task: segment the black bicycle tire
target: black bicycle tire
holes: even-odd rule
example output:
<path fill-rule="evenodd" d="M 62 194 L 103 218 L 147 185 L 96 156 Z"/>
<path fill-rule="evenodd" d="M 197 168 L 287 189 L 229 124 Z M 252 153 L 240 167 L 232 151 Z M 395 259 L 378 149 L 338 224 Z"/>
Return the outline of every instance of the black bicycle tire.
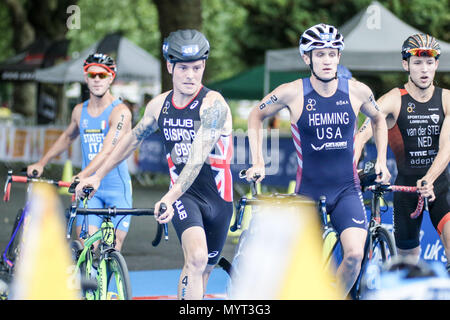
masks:
<path fill-rule="evenodd" d="M 396 249 L 396 248 L 392 239 L 392 237 L 388 230 L 387 230 L 381 226 L 376 229 L 375 238 L 381 239 L 381 241 L 373 241 L 373 249 L 376 244 L 380 242 L 383 242 L 387 244 L 387 249 L 389 250 L 391 258 L 397 254 Z M 388 259 L 384 256 L 382 262 L 385 263 Z"/>
<path fill-rule="evenodd" d="M 79 240 L 72 240 L 69 242 L 69 246 L 72 258 L 75 263 L 76 263 L 77 259 L 78 261 L 79 253 L 83 250 L 83 246 Z"/>
<path fill-rule="evenodd" d="M 371 243 L 371 247 L 372 245 L 371 251 L 373 252 L 376 247 L 381 243 L 387 243 L 387 248 L 390 252 L 391 257 L 396 255 L 396 248 L 393 241 L 391 236 L 388 230 L 381 226 L 378 226 L 375 231 Z M 352 289 L 352 297 L 357 300 L 361 299 L 362 295 L 362 288 L 361 281 L 364 275 L 365 270 L 368 263 L 371 259 L 368 255 L 370 252 L 365 245 L 365 252 L 363 261 L 361 265 L 361 270 L 360 274 L 357 279 L 353 288 Z M 382 263 L 384 263 L 389 259 L 386 259 L 385 254 L 383 254 Z M 367 237 L 371 236 L 369 233 Z"/>
<path fill-rule="evenodd" d="M 132 298 L 131 282 L 130 280 L 128 268 L 126 262 L 124 258 L 120 252 L 114 249 L 108 253 L 108 257 L 106 262 L 107 274 L 108 275 L 107 282 L 108 282 L 106 287 L 107 293 L 111 283 L 110 283 L 111 279 L 112 267 L 114 261 L 117 266 L 115 274 L 115 278 L 119 274 L 122 286 L 122 289 L 124 293 L 124 300 L 131 300 Z M 117 280 L 116 283 L 117 286 Z"/>

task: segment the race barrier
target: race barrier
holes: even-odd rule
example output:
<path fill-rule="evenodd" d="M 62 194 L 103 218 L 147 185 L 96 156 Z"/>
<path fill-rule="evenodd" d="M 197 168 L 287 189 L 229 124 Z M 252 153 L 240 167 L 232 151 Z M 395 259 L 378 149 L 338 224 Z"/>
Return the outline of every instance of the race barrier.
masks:
<path fill-rule="evenodd" d="M 46 126 L 24 126 L 0 125 L 0 161 L 17 162 L 22 162 L 31 163 L 37 161 L 43 156 L 56 141 L 59 136 L 63 133 L 65 127 Z M 68 151 L 64 152 L 53 160 L 52 163 L 64 164 L 68 159 L 76 166 L 81 166 L 81 146 L 78 139 L 71 145 Z"/>

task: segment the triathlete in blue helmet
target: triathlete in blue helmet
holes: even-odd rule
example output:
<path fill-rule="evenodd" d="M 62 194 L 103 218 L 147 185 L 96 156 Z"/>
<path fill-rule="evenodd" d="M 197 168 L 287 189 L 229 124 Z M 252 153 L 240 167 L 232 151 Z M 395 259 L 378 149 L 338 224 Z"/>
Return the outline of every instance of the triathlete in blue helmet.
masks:
<path fill-rule="evenodd" d="M 355 163 L 353 157 L 353 141 L 357 128 L 357 116 L 360 110 L 372 119 L 374 123 L 378 154 L 375 170 L 380 174 L 377 181 L 389 182 L 390 174 L 386 166 L 387 130 L 385 119 L 379 111 L 371 90 L 363 83 L 338 76 L 337 70 L 344 43 L 343 37 L 334 26 L 319 24 L 306 30 L 301 37 L 299 47 L 302 59 L 311 68 L 311 76 L 281 85 L 265 97 L 260 104 L 252 109 L 248 120 L 249 136 L 253 165 L 247 172 L 247 179 L 251 179 L 256 174 L 261 175 L 260 181 L 265 176 L 264 160 L 262 154 L 262 132 L 263 120 L 284 108 L 289 109 L 292 135 L 297 154 L 298 166 L 296 182 L 296 192 L 316 200 L 324 194 L 327 199 L 327 210 L 330 214 L 332 224 L 339 234 L 344 251 L 343 261 L 338 268 L 337 275 L 341 280 L 346 292 L 350 290 L 359 273 L 366 236 L 367 221 Z"/>

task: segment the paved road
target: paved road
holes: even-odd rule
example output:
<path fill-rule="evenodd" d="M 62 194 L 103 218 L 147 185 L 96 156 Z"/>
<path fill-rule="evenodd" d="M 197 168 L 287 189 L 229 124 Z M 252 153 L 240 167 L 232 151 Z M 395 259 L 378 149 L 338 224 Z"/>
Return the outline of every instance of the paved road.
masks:
<path fill-rule="evenodd" d="M 169 226 L 169 242 L 162 240 L 159 246 L 155 248 L 150 244 L 154 237 L 156 228 L 156 222 L 153 217 L 133 217 L 127 238 L 126 238 L 122 252 L 126 260 L 130 270 L 148 270 L 179 269 L 182 267 L 183 261 L 181 246 L 171 223 Z M 11 233 L 14 218 L 19 209 L 22 208 L 26 198 L 26 185 L 17 183 L 12 186 L 12 193 L 10 202 L 6 203 L 0 200 L 0 250 L 3 252 Z M 137 208 L 144 208 L 153 207 L 154 203 L 166 192 L 161 188 L 146 188 L 139 186 L 135 183 L 133 190 L 133 206 Z M 224 249 L 222 255 L 228 259 L 232 258 L 235 246 L 229 238 Z M 70 196 L 61 196 L 61 200 L 65 208 L 70 206 Z M 0 167 L 0 182 L 2 186 L 5 180 L 6 170 Z"/>

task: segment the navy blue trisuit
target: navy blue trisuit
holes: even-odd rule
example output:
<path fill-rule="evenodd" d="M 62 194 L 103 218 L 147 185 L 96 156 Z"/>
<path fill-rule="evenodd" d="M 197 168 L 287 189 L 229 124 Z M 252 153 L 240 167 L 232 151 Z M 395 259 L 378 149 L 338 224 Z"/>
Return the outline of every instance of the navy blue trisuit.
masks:
<path fill-rule="evenodd" d="M 354 138 L 357 128 L 357 118 L 351 104 L 349 93 L 349 79 L 338 78 L 338 86 L 336 92 L 330 97 L 323 97 L 316 92 L 312 86 L 309 78 L 302 78 L 304 101 L 302 114 L 296 123 L 291 123 L 291 131 L 297 155 L 298 165 L 296 180 L 296 193 L 309 197 L 316 201 L 322 196 L 326 196 L 327 211 L 330 215 L 331 223 L 339 235 L 347 228 L 353 227 L 367 229 L 367 218 L 354 158 Z"/>

